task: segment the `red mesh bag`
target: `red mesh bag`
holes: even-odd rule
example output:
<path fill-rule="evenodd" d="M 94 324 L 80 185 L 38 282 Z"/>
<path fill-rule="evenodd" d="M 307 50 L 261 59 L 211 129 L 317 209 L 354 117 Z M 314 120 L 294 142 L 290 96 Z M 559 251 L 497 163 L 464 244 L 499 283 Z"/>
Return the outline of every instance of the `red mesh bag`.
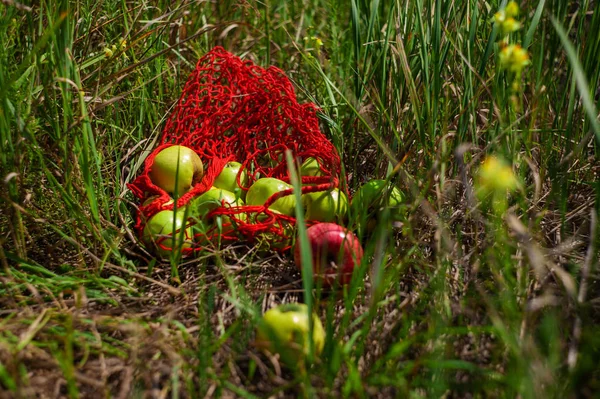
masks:
<path fill-rule="evenodd" d="M 169 194 L 151 182 L 149 175 L 156 153 L 169 146 L 177 144 L 189 147 L 198 153 L 205 167 L 204 178 L 177 201 L 177 208 L 183 207 L 191 200 L 208 190 L 227 162 L 234 160 L 241 163 L 248 176 L 248 185 L 241 188 L 246 191 L 258 177 L 274 177 L 290 183 L 284 151 L 290 149 L 298 163 L 310 156 L 316 158 L 324 176 L 302 177 L 302 181 L 312 185 L 303 187 L 303 193 L 328 190 L 339 185 L 340 159 L 335 148 L 320 130 L 314 103 L 299 104 L 291 83 L 282 71 L 276 67 L 262 68 L 229 53 L 222 48 L 216 47 L 200 59 L 187 81 L 181 96 L 164 129 L 160 145 L 146 158 L 143 172 L 128 186 L 143 203 L 138 210 L 136 228 L 141 234 L 146 220 L 161 210 L 173 209 L 175 204 L 167 204 L 170 199 Z M 261 236 L 282 244 L 278 249 L 287 249 L 295 218 L 269 211 L 268 206 L 282 196 L 293 195 L 291 189 L 273 195 L 263 206 L 218 207 L 206 216 L 225 215 L 228 222 L 219 227 L 215 226 L 207 234 L 210 241 L 220 234 L 222 240 L 255 239 Z M 184 252 L 201 249 L 203 241 L 195 233 L 195 245 Z"/>

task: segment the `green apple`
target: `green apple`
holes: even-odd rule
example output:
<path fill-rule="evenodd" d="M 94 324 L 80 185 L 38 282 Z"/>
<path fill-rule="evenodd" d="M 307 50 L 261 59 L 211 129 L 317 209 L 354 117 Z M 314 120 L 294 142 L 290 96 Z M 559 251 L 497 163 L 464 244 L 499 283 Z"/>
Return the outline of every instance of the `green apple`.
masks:
<path fill-rule="evenodd" d="M 157 255 L 164 258 L 170 257 L 172 251 L 180 251 L 187 248 L 191 248 L 192 244 L 192 234 L 191 227 L 186 227 L 185 209 L 179 209 L 176 213 L 171 210 L 164 210 L 159 212 L 150 218 L 145 224 L 142 235 L 142 240 L 147 247 L 153 248 Z"/>
<path fill-rule="evenodd" d="M 230 217 L 226 216 L 218 216 L 207 219 L 207 214 L 213 210 L 223 206 L 228 207 L 235 207 L 244 205 L 244 201 L 231 192 L 220 188 L 212 187 L 211 189 L 194 199 L 188 204 L 191 215 L 197 219 L 198 223 L 193 229 L 201 235 L 210 231 L 214 232 L 213 227 L 220 222 L 222 230 L 221 231 L 222 234 L 230 234 L 235 228 L 235 227 Z M 236 215 L 237 219 L 245 220 L 245 214 Z"/>
<path fill-rule="evenodd" d="M 246 205 L 263 205 L 273 194 L 292 188 L 292 186 L 280 180 L 273 178 L 267 177 L 256 180 L 249 189 L 246 196 Z M 293 216 L 295 211 L 295 195 L 288 195 L 278 199 L 273 203 L 271 204 L 270 209 L 278 211 L 287 216 Z"/>
<path fill-rule="evenodd" d="M 219 188 L 213 187 L 201 195 L 193 199 L 188 205 L 193 216 L 203 219 L 211 211 L 222 206 L 224 201 L 225 206 L 234 207 L 244 205 L 244 201 L 240 198 L 237 198 L 233 192 Z"/>
<path fill-rule="evenodd" d="M 391 185 L 384 180 L 373 179 L 369 181 L 359 188 L 352 200 L 351 206 L 354 214 L 359 216 L 361 225 L 366 225 L 367 232 L 372 232 L 377 222 L 374 215 L 386 206 L 390 208 L 392 221 L 400 221 L 405 219 L 405 212 L 403 205 L 405 198 L 404 194 L 396 187 Z"/>
<path fill-rule="evenodd" d="M 303 204 L 306 213 L 305 216 L 307 220 L 315 220 L 323 222 L 332 222 L 336 220 L 342 221 L 348 213 L 348 203 L 347 196 L 337 188 L 328 191 L 314 192 L 302 195 Z"/>
<path fill-rule="evenodd" d="M 275 168 L 281 165 L 285 158 L 283 153 L 280 152 L 275 154 L 268 153 L 264 155 L 266 158 L 267 163 L 271 168 Z"/>
<path fill-rule="evenodd" d="M 281 227 L 283 230 L 284 237 L 270 231 L 266 232 L 260 233 L 258 237 L 258 246 L 259 254 L 263 254 L 268 250 L 278 250 L 280 251 L 287 247 L 291 247 L 293 244 L 296 236 L 294 224 L 285 220 L 278 219 L 274 223 L 275 228 Z M 264 213 L 259 213 L 253 218 L 258 222 L 264 222 L 271 216 Z M 281 214 L 281 212 L 272 209 L 269 211 L 275 214 Z"/>
<path fill-rule="evenodd" d="M 159 198 L 161 197 L 158 195 L 154 195 L 144 200 L 144 201 L 142 204 L 142 206 L 147 206 Z M 169 205 L 173 203 L 173 199 L 170 199 L 170 200 L 161 205 L 161 206 L 165 206 Z"/>
<path fill-rule="evenodd" d="M 302 164 L 300 168 L 300 174 L 303 176 L 323 176 L 323 171 L 322 171 L 316 158 L 312 157 L 308 157 Z"/>
<path fill-rule="evenodd" d="M 267 350 L 272 353 L 279 353 L 285 363 L 292 367 L 300 364 L 309 351 L 309 341 L 310 337 L 309 326 L 309 314 L 307 305 L 295 303 L 280 305 L 269 310 L 264 314 L 258 326 L 256 344 L 260 347 Z M 316 356 L 320 355 L 323 349 L 325 340 L 325 331 L 319 318 L 314 314 L 312 315 L 313 325 L 312 338 L 314 345 L 314 352 Z"/>
<path fill-rule="evenodd" d="M 185 146 L 173 145 L 160 151 L 156 156 L 150 170 L 149 175 L 153 183 L 177 198 L 183 195 L 202 179 L 204 172 L 204 168 L 201 160 L 197 153 Z"/>
<path fill-rule="evenodd" d="M 213 186 L 217 188 L 223 189 L 239 195 L 243 200 L 246 195 L 246 191 L 241 189 L 241 187 L 247 187 L 248 182 L 248 178 L 245 170 L 242 171 L 240 175 L 240 180 L 241 186 L 237 182 L 237 176 L 242 166 L 240 163 L 232 161 L 227 163 L 221 172 L 214 181 Z"/>

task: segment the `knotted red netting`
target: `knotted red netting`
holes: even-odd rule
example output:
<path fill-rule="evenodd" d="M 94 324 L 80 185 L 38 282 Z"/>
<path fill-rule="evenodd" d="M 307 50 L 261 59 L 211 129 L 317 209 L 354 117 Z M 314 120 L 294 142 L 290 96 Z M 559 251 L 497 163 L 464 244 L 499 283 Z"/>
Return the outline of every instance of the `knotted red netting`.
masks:
<path fill-rule="evenodd" d="M 299 104 L 291 83 L 282 71 L 276 67 L 262 68 L 231 54 L 218 46 L 200 59 L 187 81 L 181 95 L 164 128 L 160 144 L 145 160 L 144 170 L 129 187 L 143 204 L 139 208 L 136 227 L 141 234 L 145 221 L 160 211 L 184 207 L 189 201 L 210 189 L 215 179 L 229 161 L 239 161 L 250 179 L 242 189 L 247 191 L 257 178 L 273 177 L 290 182 L 284 151 L 290 150 L 298 163 L 310 156 L 316 158 L 321 168 L 322 176 L 304 176 L 301 181 L 312 184 L 303 187 L 303 193 L 327 190 L 339 185 L 340 159 L 335 148 L 320 130 L 314 103 Z M 198 250 L 218 235 L 222 240 L 253 239 L 260 237 L 279 244 L 280 250 L 289 247 L 289 238 L 293 234 L 294 218 L 271 211 L 268 207 L 278 198 L 293 194 L 291 189 L 274 194 L 264 205 L 250 206 L 220 207 L 211 211 L 207 217 L 223 215 L 221 227 L 216 223 L 207 231 L 194 230 L 194 244 L 183 252 Z M 156 154 L 166 147 L 176 144 L 192 148 L 200 157 L 206 170 L 203 179 L 174 203 L 170 202 L 169 194 L 154 184 L 149 176 Z"/>

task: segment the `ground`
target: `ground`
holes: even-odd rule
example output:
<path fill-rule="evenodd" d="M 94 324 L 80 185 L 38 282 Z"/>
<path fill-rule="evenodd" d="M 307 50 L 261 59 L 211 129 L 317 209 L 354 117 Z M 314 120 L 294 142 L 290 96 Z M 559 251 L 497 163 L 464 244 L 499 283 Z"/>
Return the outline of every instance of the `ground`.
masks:
<path fill-rule="evenodd" d="M 508 12 L 503 3 L 416 1 L 399 2 L 318 0 L 300 2 L 270 1 L 18 2 L 3 0 L 0 5 L 0 398 L 263 397 L 598 397 L 600 346 L 597 201 L 600 81 L 600 9 L 591 1 L 521 3 L 510 34 L 497 12 Z M 306 291 L 291 252 L 276 252 L 245 239 L 172 262 L 158 259 L 142 244 L 134 227 L 140 201 L 127 187 L 142 171 L 144 158 L 160 143 L 161 133 L 196 62 L 217 45 L 264 69 L 275 65 L 289 78 L 299 102 L 316 104 L 319 128 L 341 156 L 341 183 L 351 195 L 369 179 L 386 179 L 404 193 L 403 217 L 392 221 L 388 211 L 378 212 L 375 232 L 360 237 L 366 254 L 358 273 L 345 289 Z M 280 303 L 310 301 L 327 334 L 324 352 L 305 368 L 293 369 L 253 345 L 260 314 Z M 344 224 L 356 231 L 358 215 L 351 214 Z"/>

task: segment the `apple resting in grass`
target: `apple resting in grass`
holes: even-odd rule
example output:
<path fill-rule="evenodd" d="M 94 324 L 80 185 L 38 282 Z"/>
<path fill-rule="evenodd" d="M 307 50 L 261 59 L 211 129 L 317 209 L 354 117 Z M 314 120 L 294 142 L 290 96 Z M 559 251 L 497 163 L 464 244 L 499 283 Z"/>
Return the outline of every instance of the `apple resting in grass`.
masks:
<path fill-rule="evenodd" d="M 198 224 L 194 226 L 194 230 L 200 233 L 206 233 L 220 220 L 222 227 L 221 234 L 230 234 L 235 228 L 234 224 L 229 216 L 217 216 L 209 218 L 207 216 L 208 213 L 217 208 L 224 206 L 225 208 L 241 206 L 245 204 L 241 198 L 236 198 L 235 194 L 226 190 L 213 187 L 209 190 L 191 201 L 188 205 L 192 216 L 198 220 Z M 236 214 L 237 219 L 245 220 L 245 214 Z"/>
<path fill-rule="evenodd" d="M 302 195 L 302 199 L 305 210 L 305 216 L 307 220 L 314 220 L 324 222 L 342 221 L 346 217 L 348 209 L 348 201 L 346 195 L 338 189 L 336 188 L 328 191 L 314 192 Z"/>
<path fill-rule="evenodd" d="M 263 205 L 273 194 L 292 188 L 292 186 L 280 180 L 273 178 L 267 177 L 256 180 L 249 189 L 246 196 L 246 205 Z M 290 216 L 294 215 L 295 209 L 295 196 L 291 194 L 280 198 L 270 205 L 269 209 L 278 211 L 285 215 Z"/>
<path fill-rule="evenodd" d="M 181 250 L 192 247 L 192 236 L 191 227 L 186 227 L 186 221 L 185 209 L 179 209 L 176 213 L 171 210 L 164 210 L 159 212 L 153 216 L 147 221 L 142 234 L 142 240 L 148 248 L 153 248 L 157 255 L 164 258 L 170 257 L 172 251 L 180 252 Z"/>
<path fill-rule="evenodd" d="M 309 315 L 307 305 L 294 303 L 281 305 L 270 309 L 263 316 L 258 326 L 257 332 L 256 345 L 273 353 L 279 353 L 286 364 L 293 367 L 299 364 L 309 352 Z M 312 315 L 313 325 L 313 330 L 312 337 L 314 345 L 314 352 L 316 356 L 320 355 L 323 349 L 325 340 L 325 331 L 319 318 L 314 314 Z"/>
<path fill-rule="evenodd" d="M 185 146 L 173 145 L 160 151 L 156 156 L 149 172 L 149 176 L 153 183 L 177 198 L 183 195 L 202 179 L 204 172 L 204 168 L 201 160 L 197 153 Z"/>
<path fill-rule="evenodd" d="M 340 284 L 346 284 L 350 282 L 354 269 L 360 265 L 363 254 L 363 249 L 358 239 L 352 232 L 341 226 L 334 223 L 318 223 L 308 228 L 307 233 L 310 247 L 312 252 L 313 270 L 315 279 L 321 279 L 325 286 L 332 286 L 337 279 Z M 298 268 L 302 271 L 302 256 L 299 243 L 297 240 L 293 257 Z"/>
<path fill-rule="evenodd" d="M 359 188 L 353 197 L 351 205 L 354 215 L 357 215 L 361 226 L 361 230 L 365 230 L 362 226 L 366 226 L 366 232 L 370 233 L 374 230 L 377 223 L 377 213 L 387 205 L 390 209 L 390 216 L 393 221 L 401 221 L 406 217 L 402 205 L 405 199 L 403 194 L 397 187 L 393 187 L 384 180 L 379 180 L 375 179 L 369 181 Z"/>
<path fill-rule="evenodd" d="M 240 163 L 232 161 L 227 163 L 219 175 L 218 175 L 213 184 L 214 187 L 226 190 L 236 194 L 239 192 L 239 197 L 244 199 L 246 195 L 246 191 L 241 189 L 240 185 L 237 182 L 237 176 L 242 166 Z M 240 182 L 242 187 L 246 187 L 248 183 L 248 178 L 244 169 L 240 174 Z"/>

